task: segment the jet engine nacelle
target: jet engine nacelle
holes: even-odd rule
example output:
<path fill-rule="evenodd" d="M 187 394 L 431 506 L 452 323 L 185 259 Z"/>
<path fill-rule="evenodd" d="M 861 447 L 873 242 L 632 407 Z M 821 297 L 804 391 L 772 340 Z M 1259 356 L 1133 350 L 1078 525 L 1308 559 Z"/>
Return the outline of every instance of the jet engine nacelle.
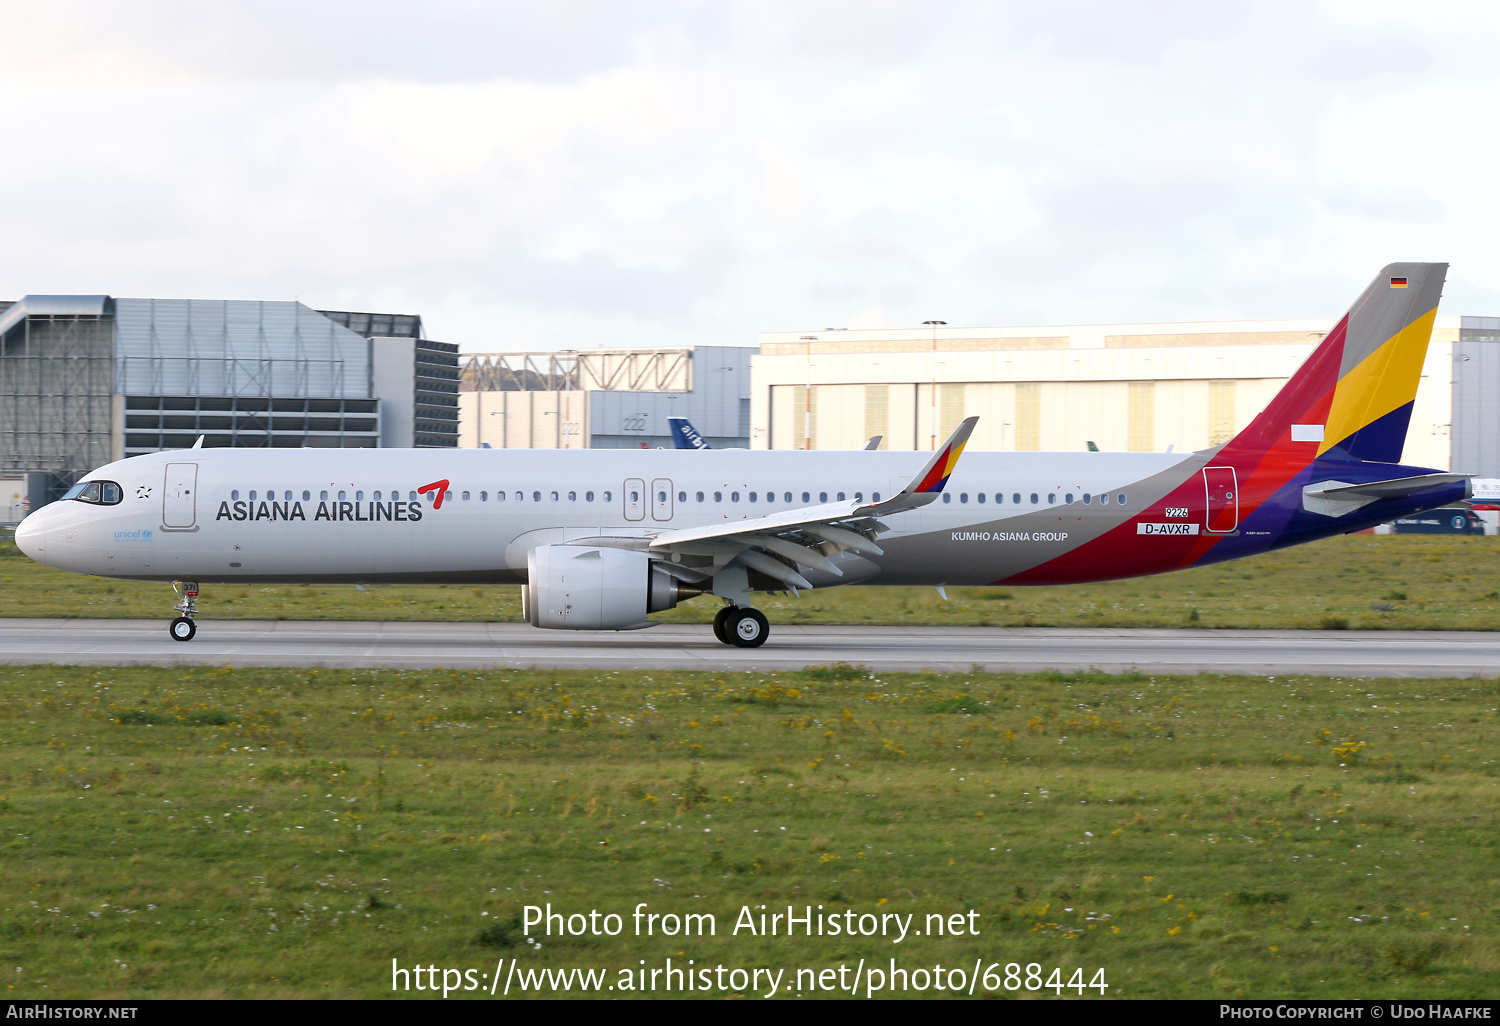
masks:
<path fill-rule="evenodd" d="M 675 579 L 645 552 L 589 545 L 554 545 L 535 548 L 528 555 L 528 580 L 523 590 L 523 613 L 531 625 L 541 628 L 584 630 L 624 630 L 651 626 L 646 614 L 674 608 L 681 599 L 702 593 L 702 589 Z"/>

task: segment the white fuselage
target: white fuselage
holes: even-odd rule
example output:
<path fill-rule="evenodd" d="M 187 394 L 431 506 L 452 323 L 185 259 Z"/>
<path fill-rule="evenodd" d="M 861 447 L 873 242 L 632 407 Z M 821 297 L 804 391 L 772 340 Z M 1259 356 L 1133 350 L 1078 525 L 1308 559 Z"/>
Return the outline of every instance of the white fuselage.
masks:
<path fill-rule="evenodd" d="M 127 579 L 283 582 L 520 582 L 526 577 L 527 553 L 538 546 L 597 536 L 646 537 L 686 528 L 726 524 L 822 503 L 896 495 L 932 454 L 920 452 L 825 452 L 721 450 L 285 450 L 205 449 L 152 454 L 108 464 L 85 479 L 117 482 L 123 494 L 118 505 L 55 502 L 27 518 L 16 536 L 25 551 L 52 567 Z M 987 583 L 1070 546 L 1067 542 L 1118 524 L 1156 498 L 1145 482 L 1193 457 L 1167 454 L 970 452 L 961 460 L 940 502 L 892 517 L 880 543 L 887 555 L 858 560 L 858 572 L 817 583 Z M 1024 523 L 1027 540 L 990 545 L 988 526 Z M 440 480 L 448 482 L 442 501 L 419 490 Z M 961 535 L 982 526 L 985 544 Z M 1032 533 L 1052 540 L 1028 544 Z"/>

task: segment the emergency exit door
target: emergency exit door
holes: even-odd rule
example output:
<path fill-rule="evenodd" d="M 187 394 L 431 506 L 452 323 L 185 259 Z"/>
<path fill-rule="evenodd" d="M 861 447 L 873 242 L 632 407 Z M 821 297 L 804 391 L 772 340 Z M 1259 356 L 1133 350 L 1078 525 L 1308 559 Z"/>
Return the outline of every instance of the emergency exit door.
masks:
<path fill-rule="evenodd" d="M 639 521 L 644 519 L 646 504 L 645 485 L 643 479 L 633 479 L 625 479 L 622 495 L 624 504 L 624 516 L 627 521 Z"/>
<path fill-rule="evenodd" d="M 672 482 L 668 479 L 655 479 L 652 483 L 652 518 L 659 521 L 667 521 L 672 519 L 673 513 L 673 507 Z"/>
<path fill-rule="evenodd" d="M 1206 491 L 1206 519 L 1205 528 L 1208 533 L 1229 533 L 1237 530 L 1239 517 L 1239 502 L 1236 472 L 1233 467 L 1207 467 L 1202 470 Z"/>

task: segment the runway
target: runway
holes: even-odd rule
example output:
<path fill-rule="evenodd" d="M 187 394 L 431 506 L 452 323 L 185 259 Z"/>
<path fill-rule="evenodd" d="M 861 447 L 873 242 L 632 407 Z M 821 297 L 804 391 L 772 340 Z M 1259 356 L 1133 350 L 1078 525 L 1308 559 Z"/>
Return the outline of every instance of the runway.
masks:
<path fill-rule="evenodd" d="M 761 649 L 735 649 L 716 642 L 707 626 L 669 624 L 643 631 L 614 633 L 542 631 L 523 624 L 299 621 L 201 621 L 196 639 L 185 643 L 170 640 L 163 620 L 0 619 L 0 664 L 312 666 L 335 667 L 729 670 L 776 671 L 837 662 L 857 663 L 879 672 L 963 671 L 1030 672 L 1049 669 L 1274 675 L 1300 673 L 1334 676 L 1492 676 L 1500 673 L 1500 633 L 1241 630 L 818 626 L 773 626 L 771 638 Z"/>

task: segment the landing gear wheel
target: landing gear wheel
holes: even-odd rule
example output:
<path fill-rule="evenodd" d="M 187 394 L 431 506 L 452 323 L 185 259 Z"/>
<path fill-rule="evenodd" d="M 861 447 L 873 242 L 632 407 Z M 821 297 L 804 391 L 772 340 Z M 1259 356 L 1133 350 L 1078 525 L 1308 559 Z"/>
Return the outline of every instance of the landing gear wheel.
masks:
<path fill-rule="evenodd" d="M 730 606 L 725 606 L 716 613 L 713 622 L 713 632 L 716 639 L 725 644 L 732 644 L 731 639 L 728 633 L 728 620 L 736 611 L 736 607 Z"/>
<path fill-rule="evenodd" d="M 184 642 L 192 640 L 196 632 L 196 625 L 194 621 L 186 617 L 179 617 L 172 620 L 169 625 L 169 633 L 174 640 Z"/>
<path fill-rule="evenodd" d="M 753 608 L 742 608 L 735 610 L 727 625 L 727 632 L 733 645 L 737 647 L 752 648 L 762 646 L 769 635 L 769 623 L 765 616 Z"/>

